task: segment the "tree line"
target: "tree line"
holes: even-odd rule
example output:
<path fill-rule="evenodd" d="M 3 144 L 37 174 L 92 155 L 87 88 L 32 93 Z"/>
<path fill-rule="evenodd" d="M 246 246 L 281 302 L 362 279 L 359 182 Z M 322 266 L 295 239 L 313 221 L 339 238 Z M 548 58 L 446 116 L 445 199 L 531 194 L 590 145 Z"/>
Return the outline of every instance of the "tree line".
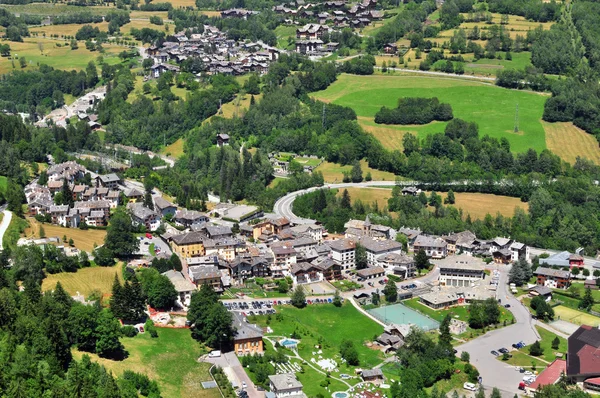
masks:
<path fill-rule="evenodd" d="M 389 109 L 384 106 L 375 116 L 375 123 L 386 124 L 426 124 L 435 120 L 440 121 L 447 121 L 453 118 L 452 108 L 450 104 L 440 103 L 437 97 L 430 98 L 408 97 L 399 98 L 397 108 Z"/>

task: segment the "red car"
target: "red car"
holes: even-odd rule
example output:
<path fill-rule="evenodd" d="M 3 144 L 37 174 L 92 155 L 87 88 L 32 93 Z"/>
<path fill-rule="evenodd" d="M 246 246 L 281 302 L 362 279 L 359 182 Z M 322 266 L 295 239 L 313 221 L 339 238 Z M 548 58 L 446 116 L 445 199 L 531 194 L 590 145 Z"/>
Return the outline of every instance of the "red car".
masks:
<path fill-rule="evenodd" d="M 152 235 L 150 233 L 146 233 L 146 238 L 148 239 L 152 239 Z"/>

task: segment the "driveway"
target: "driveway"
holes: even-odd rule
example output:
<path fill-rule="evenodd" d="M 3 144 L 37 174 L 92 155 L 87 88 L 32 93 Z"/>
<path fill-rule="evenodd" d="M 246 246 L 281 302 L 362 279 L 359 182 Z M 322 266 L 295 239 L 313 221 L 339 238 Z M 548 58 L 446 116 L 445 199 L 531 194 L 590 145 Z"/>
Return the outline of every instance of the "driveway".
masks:
<path fill-rule="evenodd" d="M 497 267 L 501 273 L 498 288 L 497 298 L 501 299 L 502 305 L 510 304 L 516 324 L 490 332 L 465 344 L 456 347 L 458 357 L 464 350 L 470 353 L 470 361 L 479 371 L 482 378 L 482 383 L 489 392 L 494 387 L 500 389 L 503 397 L 512 398 L 515 393 L 519 393 L 518 386 L 522 378 L 522 374 L 515 370 L 514 366 L 506 365 L 489 352 L 504 347 L 510 350 L 513 343 L 520 341 L 530 344 L 536 341 L 539 337 L 529 312 L 507 289 L 507 278 L 509 267 L 505 266 Z"/>
<path fill-rule="evenodd" d="M 230 380 L 235 382 L 241 388 L 244 381 L 247 387 L 245 388 L 250 398 L 262 398 L 265 396 L 264 392 L 258 391 L 244 370 L 238 358 L 232 351 L 228 353 L 224 354 L 217 358 L 205 358 L 203 361 L 214 364 L 224 369 L 225 372 Z M 232 377 L 235 380 L 231 380 Z"/>

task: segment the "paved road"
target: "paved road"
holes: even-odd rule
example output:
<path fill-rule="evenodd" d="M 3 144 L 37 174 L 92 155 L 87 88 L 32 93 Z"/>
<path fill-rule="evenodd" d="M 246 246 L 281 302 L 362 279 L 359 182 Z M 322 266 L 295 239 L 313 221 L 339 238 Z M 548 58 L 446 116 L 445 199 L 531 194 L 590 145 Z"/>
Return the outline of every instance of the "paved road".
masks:
<path fill-rule="evenodd" d="M 515 393 L 519 393 L 518 387 L 523 375 L 512 366 L 505 364 L 489 352 L 504 347 L 512 351 L 512 344 L 522 341 L 529 345 L 536 341 L 539 337 L 529 312 L 507 289 L 507 282 L 508 266 L 500 266 L 501 275 L 497 293 L 497 298 L 502 300 L 502 306 L 508 303 L 517 323 L 513 325 L 489 332 L 482 336 L 457 347 L 458 355 L 464 351 L 469 352 L 471 363 L 479 370 L 484 387 L 490 391 L 494 387 L 500 388 L 502 396 L 512 398 Z"/>
<path fill-rule="evenodd" d="M 232 376 L 240 387 L 241 388 L 243 382 L 245 382 L 247 387 L 245 389 L 248 393 L 249 397 L 254 398 L 261 398 L 265 396 L 264 392 L 259 391 L 255 388 L 253 383 L 244 370 L 237 356 L 232 352 L 224 354 L 217 358 L 208 358 L 204 359 L 205 362 L 212 363 L 224 369 L 227 374 L 232 374 Z M 226 368 L 230 368 L 231 372 L 227 372 Z"/>
<path fill-rule="evenodd" d="M 496 78 L 492 77 L 479 76 L 475 75 L 463 75 L 444 73 L 443 72 L 427 71 L 409 69 L 401 68 L 393 68 L 389 67 L 386 69 L 401 72 L 406 72 L 410 73 L 428 75 L 445 77 L 449 78 L 453 78 L 475 80 L 483 80 L 488 81 L 495 82 Z M 382 69 L 376 66 L 375 69 Z"/>
<path fill-rule="evenodd" d="M 0 224 L 0 250 L 4 249 L 3 248 L 3 237 L 12 219 L 12 212 L 7 210 L 3 210 L 4 217 L 3 218 L 1 223 Z"/>

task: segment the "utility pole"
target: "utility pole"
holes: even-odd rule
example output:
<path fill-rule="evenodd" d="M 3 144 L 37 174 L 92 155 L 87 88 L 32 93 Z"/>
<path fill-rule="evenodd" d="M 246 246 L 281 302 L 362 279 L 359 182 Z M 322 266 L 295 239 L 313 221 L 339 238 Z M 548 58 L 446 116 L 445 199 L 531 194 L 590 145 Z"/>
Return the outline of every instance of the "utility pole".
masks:
<path fill-rule="evenodd" d="M 519 132 L 519 105 L 518 103 L 516 104 L 515 119 L 514 132 L 517 133 Z"/>
<path fill-rule="evenodd" d="M 326 105 L 324 102 L 323 106 L 322 117 L 322 128 L 325 129 L 326 113 Z"/>

